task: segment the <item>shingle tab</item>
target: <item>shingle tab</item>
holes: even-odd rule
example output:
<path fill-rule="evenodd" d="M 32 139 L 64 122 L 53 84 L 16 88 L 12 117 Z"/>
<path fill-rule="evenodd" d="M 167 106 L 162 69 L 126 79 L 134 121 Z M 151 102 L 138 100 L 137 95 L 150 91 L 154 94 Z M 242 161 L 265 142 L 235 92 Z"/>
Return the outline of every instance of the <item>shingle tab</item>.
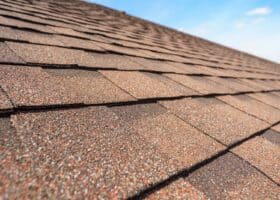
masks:
<path fill-rule="evenodd" d="M 136 100 L 133 97 L 126 93 L 106 79 L 98 72 L 94 71 L 75 70 L 65 69 L 67 70 L 61 69 L 49 69 L 44 71 L 48 72 L 51 75 L 53 80 L 60 83 L 66 90 L 69 93 L 73 94 L 77 98 L 75 98 L 77 102 L 81 102 L 89 104 L 96 103 L 117 102 L 132 101 Z"/>
<path fill-rule="evenodd" d="M 224 147 L 211 138 L 207 136 L 172 114 L 163 111 L 163 109 L 153 104 L 149 105 L 143 106 L 134 105 L 136 106 L 125 106 L 113 108 L 118 116 L 137 130 L 137 132 L 153 145 L 159 148 L 163 152 L 171 157 L 175 158 L 180 161 L 179 165 L 183 168 L 189 167 L 201 161 L 214 155 L 225 148 Z M 141 111 L 141 118 L 134 116 L 135 110 L 137 114 Z"/>
<path fill-rule="evenodd" d="M 1 42 L 0 43 L 0 62 L 5 63 L 24 63 L 24 61 L 9 48 L 5 43 Z"/>
<path fill-rule="evenodd" d="M 105 50 L 98 46 L 98 43 L 93 41 L 89 40 L 80 39 L 71 37 L 63 36 L 55 36 L 56 40 L 61 41 L 63 45 L 62 46 L 68 47 L 81 48 L 87 50 L 95 51 L 100 52 L 105 52 Z"/>
<path fill-rule="evenodd" d="M 11 100 L 16 105 L 43 105 L 67 103 L 74 103 L 75 99 L 71 97 L 71 93 L 69 93 L 65 88 L 60 85 L 60 81 L 58 82 L 50 77 L 47 73 L 45 73 L 39 68 L 26 67 L 18 66 L 2 66 L 0 73 L 0 84 L 5 92 L 8 94 Z"/>
<path fill-rule="evenodd" d="M 146 198 L 144 199 L 151 200 L 167 200 L 171 199 L 184 200 L 189 199 L 196 200 L 200 200 L 207 199 L 207 198 L 202 192 L 198 190 L 190 184 L 190 183 L 183 179 L 180 179 L 176 181 L 171 183 L 171 184 L 157 191 Z"/>
<path fill-rule="evenodd" d="M 279 96 L 275 95 L 277 94 L 271 93 L 255 93 L 253 94 L 249 94 L 249 96 L 258 100 L 274 107 L 280 109 L 280 105 Z"/>
<path fill-rule="evenodd" d="M 228 153 L 196 171 L 190 175 L 187 179 L 190 183 L 192 185 L 199 190 L 204 193 L 207 198 L 214 199 L 267 199 L 279 199 L 279 187 L 269 179 L 259 172 L 245 161 L 230 153 Z"/>
<path fill-rule="evenodd" d="M 88 104 L 99 103 L 134 100 L 130 95 L 121 90 L 103 77 L 97 72 L 93 72 L 74 70 L 43 70 L 39 68 L 16 66 L 6 66 L 0 71 L 0 75 L 4 78 L 0 79 L 0 83 L 11 99 L 15 104 L 20 106 L 25 105 L 25 106 L 38 105 L 44 105 L 75 104 L 80 104 L 84 103 Z"/>
<path fill-rule="evenodd" d="M 1 26 L 0 27 L 0 38 L 4 39 L 17 40 L 29 42 L 34 43 L 38 43 L 52 45 L 62 45 L 62 43 L 57 40 L 51 35 L 47 34 L 37 33 L 29 31 L 25 31 L 7 27 Z"/>
<path fill-rule="evenodd" d="M 179 85 L 176 89 L 173 82 L 167 80 L 161 81 L 160 74 L 158 79 L 156 78 L 152 78 L 149 76 L 145 75 L 145 73 L 137 72 L 128 72 L 108 71 L 101 71 L 102 75 L 103 74 L 109 79 L 123 89 L 135 97 L 140 99 L 142 98 L 165 97 L 170 97 L 195 94 L 197 93 L 189 89 L 185 88 L 183 92 L 180 90 Z M 156 90 L 154 89 L 157 88 Z"/>
<path fill-rule="evenodd" d="M 270 125 L 236 109 L 226 104 L 219 100 L 212 98 L 189 98 L 187 99 L 171 101 L 161 101 L 161 104 L 169 109 L 188 123 L 189 123 L 220 141 L 228 145 L 232 143 L 245 138 L 269 126 Z"/>
<path fill-rule="evenodd" d="M 75 50 L 57 47 L 41 45 L 28 44 L 11 42 L 7 42 L 8 46 L 18 55 L 25 61 L 29 63 L 55 64 L 78 64 L 80 60 L 87 59 L 87 53 L 79 50 Z"/>
<path fill-rule="evenodd" d="M 0 16 L 0 23 L 1 25 L 5 25 L 15 27 L 29 29 L 41 32 L 49 33 L 53 33 L 55 32 L 50 30 L 50 29 L 45 26 L 24 21 L 11 18 L 5 17 Z"/>
<path fill-rule="evenodd" d="M 91 59 L 87 60 L 82 60 L 80 63 L 80 65 L 89 67 L 104 68 L 114 68 L 124 70 L 133 70 L 144 69 L 144 67 L 140 64 L 131 60 L 129 56 L 113 54 L 103 54 L 93 53 L 89 53 L 89 54 L 91 57 Z"/>
<path fill-rule="evenodd" d="M 258 168 L 270 177 L 276 182 L 279 184 L 280 182 L 280 161 L 279 163 L 280 157 L 280 146 L 277 145 L 261 137 L 256 137 L 233 149 L 232 151 Z"/>
<path fill-rule="evenodd" d="M 245 92 L 260 91 L 260 89 L 255 89 L 257 88 L 247 86 L 246 84 L 239 81 L 238 79 L 234 78 L 227 78 L 213 77 L 209 77 L 209 79 L 214 81 L 218 83 L 227 87 L 232 88 L 237 91 L 240 92 Z"/>
<path fill-rule="evenodd" d="M 184 85 L 190 88 L 203 94 L 207 94 L 216 93 L 214 94 L 223 93 L 234 93 L 235 91 L 234 89 L 228 88 L 211 80 L 206 77 L 187 76 L 183 75 L 169 74 L 165 76 L 167 76 L 175 81 Z"/>
<path fill-rule="evenodd" d="M 223 96 L 217 97 L 221 100 L 245 112 L 252 115 L 256 116 L 256 117 L 272 124 L 277 122 L 280 121 L 280 110 L 274 108 L 251 97 L 247 95 L 237 95 L 233 96 L 227 95 L 228 96 Z"/>

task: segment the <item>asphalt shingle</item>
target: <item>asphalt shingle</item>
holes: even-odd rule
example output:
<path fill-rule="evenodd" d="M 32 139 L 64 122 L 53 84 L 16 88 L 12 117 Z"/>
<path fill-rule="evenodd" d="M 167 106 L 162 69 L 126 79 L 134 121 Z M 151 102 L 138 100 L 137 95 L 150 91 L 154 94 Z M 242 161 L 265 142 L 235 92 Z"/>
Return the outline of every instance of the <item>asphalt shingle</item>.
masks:
<path fill-rule="evenodd" d="M 45 71 L 52 75 L 52 79 L 59 83 L 66 89 L 69 94 L 73 94 L 76 98 L 75 98 L 77 102 L 82 102 L 87 104 L 98 103 L 118 102 L 131 101 L 136 100 L 131 96 L 113 84 L 108 80 L 102 76 L 99 72 L 93 71 L 78 70 L 62 69 L 49 69 Z"/>
<path fill-rule="evenodd" d="M 259 172 L 245 161 L 230 153 L 228 153 L 196 171 L 190 175 L 187 179 L 190 183 L 192 185 L 199 190 L 204 193 L 207 198 L 212 199 L 269 199 L 278 199 L 280 190 L 278 186 L 269 179 Z"/>
<path fill-rule="evenodd" d="M 161 101 L 161 104 L 169 109 L 178 116 L 188 123 L 201 130 L 227 145 L 231 144 L 237 141 L 245 138 L 269 126 L 270 125 L 236 109 L 226 104 L 221 101 L 214 98 L 189 98 L 187 99 L 171 101 Z"/>
<path fill-rule="evenodd" d="M 17 40 L 24 41 L 32 43 L 36 43 L 52 45 L 62 45 L 62 43 L 57 40 L 51 35 L 47 34 L 37 33 L 31 31 L 27 31 L 16 29 L 11 28 L 2 26 L 0 26 L 0 38 L 8 40 Z"/>
<path fill-rule="evenodd" d="M 83 66 L 95 68 L 114 68 L 122 70 L 133 70 L 144 69 L 144 67 L 140 64 L 131 60 L 129 56 L 113 54 L 103 54 L 93 53 L 89 53 L 92 59 L 86 60 L 81 61 L 80 64 Z"/>
<path fill-rule="evenodd" d="M 133 101 L 135 99 L 107 80 L 98 72 L 90 71 L 54 69 L 44 70 L 37 68 L 18 66 L 6 66 L 0 71 L 0 75 L 4 78 L 0 78 L 0 84 L 15 104 L 19 106 L 46 105 L 73 104 L 95 104 L 109 102 Z"/>
<path fill-rule="evenodd" d="M 176 181 L 167 186 L 162 189 L 158 191 L 157 191 L 146 198 L 144 199 L 151 200 L 167 200 L 171 199 L 184 200 L 188 199 L 197 200 L 202 200 L 207 199 L 205 195 L 190 184 L 190 183 L 183 179 L 180 179 Z"/>
<path fill-rule="evenodd" d="M 280 105 L 279 96 L 273 93 L 256 93 L 252 94 L 248 94 L 249 96 L 258 100 L 274 107 L 278 109 L 280 109 Z"/>
<path fill-rule="evenodd" d="M 233 78 L 227 78 L 213 77 L 209 77 L 210 80 L 217 82 L 217 83 L 233 89 L 239 92 L 245 92 L 260 91 L 260 89 L 255 89 L 257 88 L 250 87 L 243 83 L 238 80 L 239 79 Z"/>
<path fill-rule="evenodd" d="M 275 144 L 264 138 L 260 137 L 257 137 L 244 143 L 233 149 L 232 151 L 258 168 L 279 184 L 280 182 L 280 146 Z"/>
<path fill-rule="evenodd" d="M 7 17 L 0 16 L 0 24 L 3 25 L 14 27 L 27 29 L 31 30 L 36 31 L 47 33 L 54 33 L 54 31 L 52 31 L 48 28 L 46 26 L 32 23 L 20 20 Z"/>
<path fill-rule="evenodd" d="M 87 53 L 80 50 L 75 50 L 57 47 L 41 45 L 27 44 L 24 43 L 6 42 L 11 49 L 25 61 L 29 63 L 51 64 L 78 64 L 81 60 L 89 58 Z"/>
<path fill-rule="evenodd" d="M 143 105 L 127 106 L 114 107 L 113 110 L 122 120 L 129 124 L 137 130 L 137 132 L 153 145 L 157 147 L 163 152 L 173 158 L 177 159 L 181 163 L 179 165 L 183 168 L 191 167 L 193 165 L 201 161 L 214 155 L 225 148 L 224 146 L 216 142 L 216 141 L 202 133 L 172 114 L 167 112 L 157 104 L 149 104 L 144 106 Z M 138 113 L 142 114 L 133 114 L 134 112 Z"/>
<path fill-rule="evenodd" d="M 272 124 L 277 122 L 280 121 L 280 110 L 274 108 L 251 97 L 247 95 L 238 95 L 232 96 L 229 95 L 225 96 L 221 96 L 217 98 L 243 111 L 249 114 L 256 116 L 256 117 Z"/>
<path fill-rule="evenodd" d="M 234 89 L 228 88 L 211 80 L 206 77 L 189 76 L 172 74 L 169 74 L 165 76 L 167 76 L 175 81 L 184 85 L 190 88 L 203 94 L 210 94 L 215 93 L 213 94 L 226 93 L 224 94 L 230 93 L 234 93 L 235 91 Z"/>
<path fill-rule="evenodd" d="M 2 63 L 24 63 L 24 61 L 9 48 L 5 43 L 1 42 L 0 43 L 0 56 L 1 54 L 0 61 Z"/>
<path fill-rule="evenodd" d="M 158 78 L 152 78 L 152 77 L 140 72 L 130 72 L 108 71 L 102 71 L 100 72 L 117 85 L 129 93 L 133 96 L 140 99 L 144 98 L 163 97 L 170 97 L 186 95 L 192 95 L 197 93 L 187 88 L 182 89 L 179 85 L 178 88 L 174 87 L 174 83 L 168 80 L 163 78 L 160 74 Z M 162 82 L 161 79 L 165 79 Z"/>

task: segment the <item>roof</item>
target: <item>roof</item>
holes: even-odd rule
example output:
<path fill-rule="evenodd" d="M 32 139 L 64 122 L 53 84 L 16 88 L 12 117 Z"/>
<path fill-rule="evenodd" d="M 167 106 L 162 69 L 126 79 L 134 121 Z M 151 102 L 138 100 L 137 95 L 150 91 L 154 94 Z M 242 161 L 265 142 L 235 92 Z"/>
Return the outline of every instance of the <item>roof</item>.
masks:
<path fill-rule="evenodd" d="M 279 64 L 165 27 L 98 5 L 75 0 L 47 0 L 43 1 L 21 0 L 1 0 L 0 5 L 0 187 L 0 199 L 120 199 L 124 198 L 139 199 L 280 199 L 280 68 Z"/>

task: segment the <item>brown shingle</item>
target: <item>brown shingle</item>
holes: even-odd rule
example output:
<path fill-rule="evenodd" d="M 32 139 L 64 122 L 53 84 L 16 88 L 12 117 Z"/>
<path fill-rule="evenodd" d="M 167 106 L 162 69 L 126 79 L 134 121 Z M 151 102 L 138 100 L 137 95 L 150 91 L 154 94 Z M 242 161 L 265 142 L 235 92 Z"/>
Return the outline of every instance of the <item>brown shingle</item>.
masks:
<path fill-rule="evenodd" d="M 249 94 L 249 96 L 263 102 L 276 108 L 280 109 L 280 103 L 279 99 L 280 97 L 272 93 L 256 93 L 252 94 Z"/>
<path fill-rule="evenodd" d="M 280 121 L 280 110 L 274 108 L 253 98 L 248 96 L 249 95 L 237 95 L 233 96 L 227 95 L 228 96 L 223 96 L 217 97 L 221 100 L 243 111 L 247 113 L 255 116 L 260 119 L 264 120 L 272 124 L 277 122 Z"/>
<path fill-rule="evenodd" d="M 187 179 L 190 183 L 192 185 L 199 190 L 204 193 L 207 198 L 214 199 L 278 199 L 280 190 L 278 186 L 243 160 L 230 153 L 228 153 L 205 166 L 199 169 L 190 175 Z"/>
<path fill-rule="evenodd" d="M 4 27 L 0 26 L 0 38 L 6 39 L 19 40 L 34 43 L 38 43 L 52 45 L 62 45 L 62 43 L 57 40 L 52 36 L 48 34 L 37 33 L 29 31 L 25 31 L 7 27 Z"/>
<path fill-rule="evenodd" d="M 202 200 L 207 199 L 205 195 L 190 184 L 190 183 L 183 179 L 176 180 L 178 181 L 173 182 L 167 186 L 157 191 L 146 198 L 144 199 L 151 200 L 171 200 L 169 199 L 184 200 L 188 199 L 197 200 Z"/>
<path fill-rule="evenodd" d="M 89 53 L 89 54 L 91 57 L 91 59 L 87 60 L 82 60 L 80 63 L 80 65 L 89 67 L 108 68 L 115 68 L 123 70 L 131 70 L 144 69 L 144 67 L 142 65 L 132 61 L 129 56 L 113 54 L 103 54 L 93 53 Z"/>
<path fill-rule="evenodd" d="M 0 72 L 0 84 L 4 90 L 9 96 L 12 101 L 17 105 L 43 105 L 54 104 L 71 103 L 75 103 L 75 99 L 71 95 L 65 88 L 60 85 L 60 82 L 55 81 L 48 74 L 43 72 L 40 68 L 34 68 L 22 66 L 2 66 Z"/>
<path fill-rule="evenodd" d="M 172 114 L 169 114 L 156 104 L 152 104 L 144 106 L 140 105 L 115 107 L 113 110 L 122 120 L 129 124 L 137 130 L 137 132 L 153 145 L 169 156 L 180 161 L 180 166 L 183 168 L 189 167 L 203 160 L 212 156 L 223 149 L 225 148 L 220 144 L 191 126 Z M 134 112 L 139 113 L 137 116 Z M 141 117 L 138 116 L 140 113 Z"/>
<path fill-rule="evenodd" d="M 241 82 L 237 79 L 233 78 L 227 78 L 213 77 L 209 77 L 209 79 L 218 83 L 225 86 L 233 89 L 239 92 L 245 92 L 260 91 L 260 89 L 258 89 L 251 87 L 247 86 L 246 84 Z"/>
<path fill-rule="evenodd" d="M 241 79 L 239 79 L 239 80 L 250 87 L 253 87 L 259 90 L 270 90 L 271 88 L 262 84 L 257 83 L 255 80 Z"/>
<path fill-rule="evenodd" d="M 212 98 L 195 98 L 193 99 L 189 98 L 187 99 L 171 101 L 162 101 L 161 104 L 162 104 L 187 122 L 222 142 L 226 144 L 230 144 L 237 141 L 247 137 L 269 126 L 269 125 L 236 109 L 226 104 L 219 100 Z"/>
<path fill-rule="evenodd" d="M 85 37 L 85 34 L 81 33 L 69 28 L 62 27 L 58 27 L 48 26 L 49 29 L 54 31 L 54 32 L 67 35 L 72 36 L 81 37 Z"/>
<path fill-rule="evenodd" d="M 16 66 L 4 66 L 0 73 L 3 77 L 0 81 L 0 83 L 11 99 L 16 105 L 38 105 L 61 104 L 86 103 L 99 103 L 134 100 L 133 98 L 121 90 L 103 77 L 97 72 L 93 72 L 77 70 L 43 70 L 39 68 Z"/>
<path fill-rule="evenodd" d="M 250 140 L 238 146 L 232 150 L 232 151 L 258 168 L 270 177 L 276 182 L 279 184 L 280 182 L 280 146 L 277 145 L 261 137 L 257 137 L 255 138 Z"/>
<path fill-rule="evenodd" d="M 59 70 L 53 69 L 45 71 L 52 75 L 52 79 L 57 82 L 65 88 L 67 92 L 72 94 L 77 98 L 75 98 L 77 102 L 81 102 L 89 104 L 94 103 L 120 102 L 127 101 L 131 101 L 136 100 L 132 97 L 126 93 L 106 79 L 98 72 L 94 71 L 74 70 L 67 69 L 65 70 Z"/>
<path fill-rule="evenodd" d="M 153 60 L 151 59 L 143 58 L 139 58 L 134 57 L 132 60 L 140 64 L 144 67 L 144 69 L 152 71 L 165 72 L 183 73 L 185 71 L 181 69 L 175 66 L 174 66 L 168 62 L 164 61 Z"/>
<path fill-rule="evenodd" d="M 72 47 L 85 49 L 88 50 L 101 52 L 105 52 L 105 50 L 98 46 L 98 43 L 93 41 L 89 40 L 80 39 L 71 37 L 63 36 L 55 36 L 56 40 L 61 41 L 63 45 L 62 46 L 68 47 Z"/>
<path fill-rule="evenodd" d="M 13 177 L 6 180 L 2 184 L 9 198 L 42 198 L 44 194 L 49 198 L 124 198 L 135 193 L 139 190 L 166 177 L 176 169 L 175 165 L 172 160 L 168 159 L 131 129 L 124 126 L 124 124 L 119 122 L 114 114 L 104 107 L 91 108 L 28 114 L 21 114 L 12 117 L 13 124 L 19 132 L 15 137 L 25 145 L 15 156 L 23 159 L 23 163 L 12 168 L 6 168 L 1 172 Z M 12 176 L 16 170 L 16 176 Z M 14 159 L 10 159 L 13 164 Z"/>
<path fill-rule="evenodd" d="M 136 49 L 120 46 L 110 44 L 100 43 L 100 47 L 108 51 L 120 54 L 128 55 L 133 56 L 146 57 L 150 57 L 140 51 Z"/>
<path fill-rule="evenodd" d="M 24 61 L 11 50 L 5 43 L 1 42 L 0 43 L 0 62 L 5 63 L 24 63 Z"/>
<path fill-rule="evenodd" d="M 8 46 L 22 58 L 27 62 L 30 63 L 52 64 L 54 65 L 57 64 L 77 64 L 83 61 L 91 58 L 86 52 L 79 50 L 75 50 L 64 48 L 50 46 L 29 44 L 11 42 L 7 42 Z"/>
<path fill-rule="evenodd" d="M 206 77 L 187 76 L 183 75 L 168 74 L 165 76 L 167 76 L 175 81 L 184 85 L 190 88 L 203 94 L 207 94 L 216 93 L 214 94 L 223 93 L 231 93 L 235 92 L 235 90 L 228 88 L 211 80 Z"/>
<path fill-rule="evenodd" d="M 142 98 L 165 97 L 169 97 L 195 94 L 196 93 L 186 88 L 184 92 L 180 91 L 180 88 L 174 88 L 174 83 L 170 81 L 166 80 L 164 82 L 160 80 L 159 81 L 160 77 L 158 78 L 152 78 L 149 76 L 145 75 L 145 73 L 137 72 L 128 72 L 108 71 L 101 71 L 102 75 L 103 74 L 109 79 L 123 89 L 135 97 L 140 99 Z M 154 89 L 157 88 L 156 90 Z"/>
<path fill-rule="evenodd" d="M 24 28 L 33 30 L 48 33 L 53 33 L 55 32 L 45 26 L 24 21 L 11 18 L 5 17 L 0 16 L 0 23 L 1 25 L 5 25 L 15 27 Z"/>

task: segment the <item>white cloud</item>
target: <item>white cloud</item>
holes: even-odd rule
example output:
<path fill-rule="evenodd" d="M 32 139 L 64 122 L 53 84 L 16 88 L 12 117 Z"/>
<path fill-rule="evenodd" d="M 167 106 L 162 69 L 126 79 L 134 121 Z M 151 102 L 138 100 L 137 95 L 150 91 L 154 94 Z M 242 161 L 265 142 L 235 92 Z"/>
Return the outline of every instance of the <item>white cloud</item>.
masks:
<path fill-rule="evenodd" d="M 268 7 L 261 7 L 257 8 L 250 10 L 247 12 L 246 11 L 246 15 L 251 16 L 259 16 L 263 15 L 261 16 L 267 15 L 271 13 L 271 9 Z"/>

